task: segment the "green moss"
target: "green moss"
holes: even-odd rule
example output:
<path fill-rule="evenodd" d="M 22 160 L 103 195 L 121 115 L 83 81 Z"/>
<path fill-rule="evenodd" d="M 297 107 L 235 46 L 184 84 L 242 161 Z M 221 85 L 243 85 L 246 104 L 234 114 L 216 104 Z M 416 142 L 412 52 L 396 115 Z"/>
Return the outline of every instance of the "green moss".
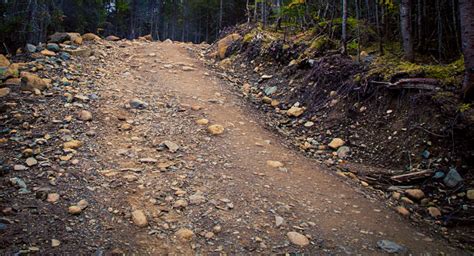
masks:
<path fill-rule="evenodd" d="M 417 76 L 437 79 L 444 85 L 460 85 L 464 71 L 464 62 L 463 58 L 446 65 L 428 65 L 406 62 L 395 56 L 391 55 L 392 56 L 385 56 L 377 58 L 372 65 L 371 69 L 368 74 L 368 77 L 379 76 L 387 81 L 391 80 L 395 75 L 400 76 L 413 77 Z"/>
<path fill-rule="evenodd" d="M 311 46 L 310 44 L 310 49 L 315 50 L 319 50 L 321 49 L 328 44 L 330 40 L 329 39 L 327 36 L 321 36 L 312 41 Z"/>
<path fill-rule="evenodd" d="M 251 31 L 251 32 L 246 34 L 245 36 L 244 34 L 243 41 L 244 43 L 248 43 L 252 41 L 252 40 L 256 35 L 255 31 Z"/>

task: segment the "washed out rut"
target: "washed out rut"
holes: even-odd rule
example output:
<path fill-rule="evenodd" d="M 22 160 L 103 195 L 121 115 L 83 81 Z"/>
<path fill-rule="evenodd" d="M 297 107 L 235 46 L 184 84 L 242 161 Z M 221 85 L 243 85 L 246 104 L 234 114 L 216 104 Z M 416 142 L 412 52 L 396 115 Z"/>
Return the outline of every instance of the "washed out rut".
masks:
<path fill-rule="evenodd" d="M 379 254 L 383 252 L 377 248 L 377 240 L 386 239 L 405 245 L 412 253 L 435 252 L 457 253 L 446 242 L 424 230 L 418 229 L 372 196 L 360 192 L 361 188 L 348 185 L 343 178 L 331 174 L 318 164 L 284 145 L 278 136 L 263 128 L 259 116 L 243 105 L 243 101 L 193 55 L 189 54 L 189 44 L 151 43 L 119 48 L 118 58 L 108 64 L 110 75 L 105 78 L 101 103 L 98 111 L 104 121 L 98 133 L 98 160 L 104 167 L 102 172 L 108 185 L 105 191 L 95 197 L 108 197 L 105 201 L 111 214 L 117 213 L 118 217 L 110 220 L 120 243 L 115 245 L 117 250 L 147 254 L 184 254 L 224 252 L 229 254 L 302 252 L 313 253 L 348 253 Z M 207 125 L 198 125 L 195 120 L 206 118 L 210 124 L 222 124 L 225 128 L 224 135 L 212 136 L 206 130 Z M 311 240 L 309 245 L 302 247 L 290 243 L 286 234 L 292 231 L 305 235 Z M 139 210 L 146 215 L 148 224 L 145 228 L 132 225 L 130 211 Z M 128 101 L 137 98 L 149 104 L 142 110 L 124 107 Z M 165 141 L 170 141 L 181 146 L 177 152 L 170 152 L 161 143 Z M 183 227 L 193 232 L 193 238 L 184 239 L 175 232 Z M 283 162 L 284 168 L 275 168 L 267 165 L 267 160 Z M 182 67 L 192 67 L 190 71 L 184 71 Z M 276 219 L 284 221 L 277 226 Z"/>

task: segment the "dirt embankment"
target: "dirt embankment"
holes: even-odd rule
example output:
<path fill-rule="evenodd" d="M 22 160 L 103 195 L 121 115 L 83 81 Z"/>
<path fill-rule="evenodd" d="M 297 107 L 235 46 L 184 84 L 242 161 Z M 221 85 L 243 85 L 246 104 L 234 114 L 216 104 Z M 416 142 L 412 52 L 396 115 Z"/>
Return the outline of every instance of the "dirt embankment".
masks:
<path fill-rule="evenodd" d="M 378 190 L 389 200 L 389 204 L 408 210 L 415 221 L 431 223 L 449 238 L 451 231 L 461 242 L 471 241 L 469 227 L 473 222 L 474 206 L 472 196 L 473 191 L 474 141 L 474 110 L 470 104 L 462 102 L 458 87 L 463 74 L 461 65 L 457 62 L 443 66 L 408 64 L 362 51 L 360 64 L 353 57 L 341 56 L 337 50 L 337 43 L 323 36 L 301 35 L 290 37 L 256 28 L 241 26 L 209 49 L 210 64 L 223 72 L 223 77 L 235 85 L 237 90 L 258 109 L 266 113 L 268 127 L 284 135 L 290 143 L 306 154 L 329 166 L 343 175 L 354 178 L 363 185 Z M 406 189 L 420 189 L 427 195 L 421 200 L 409 200 L 402 195 Z M 330 147 L 335 138 L 344 142 L 336 147 Z M 454 228 L 448 232 L 446 227 Z"/>

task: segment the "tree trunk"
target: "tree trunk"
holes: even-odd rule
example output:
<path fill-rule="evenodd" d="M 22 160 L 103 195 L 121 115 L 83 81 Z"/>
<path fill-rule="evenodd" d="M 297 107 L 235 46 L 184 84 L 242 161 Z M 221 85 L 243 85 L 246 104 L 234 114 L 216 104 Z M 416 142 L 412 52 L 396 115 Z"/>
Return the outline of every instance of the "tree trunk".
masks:
<path fill-rule="evenodd" d="M 379 12 L 378 7 L 379 3 L 375 2 L 375 11 L 376 25 L 378 37 L 379 43 L 379 49 L 380 55 L 384 55 L 383 44 L 383 38 L 380 26 L 379 17 Z"/>
<path fill-rule="evenodd" d="M 342 44 L 342 54 L 347 54 L 347 17 L 348 13 L 347 6 L 347 0 L 343 0 L 343 4 L 342 29 L 342 34 L 341 38 Z"/>
<path fill-rule="evenodd" d="M 355 0 L 356 10 L 357 28 L 357 62 L 360 63 L 360 45 L 361 41 L 360 30 L 360 23 L 359 25 L 360 19 L 360 15 L 359 0 Z"/>
<path fill-rule="evenodd" d="M 460 17 L 461 25 L 461 33 L 465 67 L 465 78 L 463 84 L 463 88 L 464 96 L 468 99 L 474 99 L 474 1 L 470 0 L 459 0 Z"/>
<path fill-rule="evenodd" d="M 414 60 L 413 40 L 412 35 L 411 13 L 412 1 L 410 0 L 401 0 L 400 7 L 400 17 L 401 31 L 403 42 L 403 47 L 404 51 L 405 59 L 411 62 L 415 61 Z"/>
<path fill-rule="evenodd" d="M 223 12 L 223 0 L 220 0 L 219 18 L 219 32 L 221 32 L 222 28 Z"/>

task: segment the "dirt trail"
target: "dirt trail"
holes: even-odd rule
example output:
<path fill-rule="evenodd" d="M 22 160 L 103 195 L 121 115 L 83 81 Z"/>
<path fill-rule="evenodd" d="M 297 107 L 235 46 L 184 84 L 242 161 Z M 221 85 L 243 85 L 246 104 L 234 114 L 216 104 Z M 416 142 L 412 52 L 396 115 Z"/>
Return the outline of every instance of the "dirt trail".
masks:
<path fill-rule="evenodd" d="M 376 246 L 379 240 L 389 240 L 404 246 L 414 255 L 431 254 L 461 255 L 465 253 L 453 247 L 438 234 L 417 227 L 384 204 L 385 200 L 366 188 L 360 187 L 329 171 L 285 144 L 283 138 L 265 129 L 262 116 L 247 105 L 244 99 L 195 56 L 198 45 L 131 41 L 103 42 L 87 45 L 96 55 L 60 65 L 54 60 L 38 62 L 59 71 L 57 78 L 51 71 L 47 74 L 61 80 L 65 74 L 75 81 L 67 86 L 57 86 L 44 96 L 21 93 L 16 87 L 8 101 L 11 107 L 2 110 L 6 128 L 15 130 L 8 139 L 2 139 L 0 167 L 24 162 L 25 149 L 37 147 L 36 159 L 40 161 L 18 170 L 2 173 L 0 197 L 0 253 L 5 255 L 20 254 L 62 255 L 92 254 L 97 255 L 231 255 L 305 253 L 309 255 L 333 255 L 348 254 L 377 255 L 386 253 Z M 213 124 L 220 124 L 226 129 L 222 135 L 210 135 L 207 126 Z M 73 150 L 63 147 L 64 142 L 70 143 L 78 139 L 82 145 Z M 70 207 L 82 200 L 80 212 L 71 212 Z M 77 114 L 84 110 L 92 112 L 86 121 Z M 269 165 L 269 160 L 282 165 L 278 167 Z M 23 186 L 11 182 L 23 180 Z M 201 124 L 205 118 L 210 124 Z"/>
<path fill-rule="evenodd" d="M 102 115 L 102 122 L 97 134 L 97 162 L 101 163 L 104 182 L 103 189 L 97 191 L 95 198 L 112 217 L 103 218 L 123 243 L 113 245 L 124 252 L 146 254 L 185 254 L 223 252 L 230 254 L 305 252 L 312 254 L 342 254 L 346 253 L 379 254 L 383 253 L 377 246 L 377 241 L 383 239 L 394 241 L 407 247 L 411 253 L 419 254 L 423 252 L 459 254 L 444 241 L 415 227 L 377 199 L 359 193 L 360 188 L 347 185 L 342 178 L 329 173 L 316 163 L 285 147 L 278 137 L 263 128 L 258 116 L 244 106 L 242 100 L 198 60 L 187 52 L 189 45 L 157 43 L 119 47 L 119 58 L 110 62 L 110 74 L 105 81 L 105 88 L 101 88 L 102 99 L 96 115 Z M 225 133 L 216 137 L 207 133 L 206 127 L 195 122 L 204 117 L 211 123 L 225 126 Z M 310 237 L 310 244 L 301 248 L 289 242 L 287 235 L 291 230 Z M 130 212 L 141 209 L 147 217 L 148 226 L 141 228 L 131 224 Z M 135 97 L 149 104 L 144 110 L 124 109 L 124 104 Z M 176 236 L 176 230 L 186 228 L 194 232 L 194 236 L 190 241 Z M 170 141 L 181 146 L 177 152 L 171 152 L 161 144 L 165 141 Z M 275 168 L 267 165 L 268 160 L 283 162 L 284 168 Z M 276 219 L 284 221 L 277 228 Z M 184 71 L 183 66 L 192 67 L 190 71 Z"/>

